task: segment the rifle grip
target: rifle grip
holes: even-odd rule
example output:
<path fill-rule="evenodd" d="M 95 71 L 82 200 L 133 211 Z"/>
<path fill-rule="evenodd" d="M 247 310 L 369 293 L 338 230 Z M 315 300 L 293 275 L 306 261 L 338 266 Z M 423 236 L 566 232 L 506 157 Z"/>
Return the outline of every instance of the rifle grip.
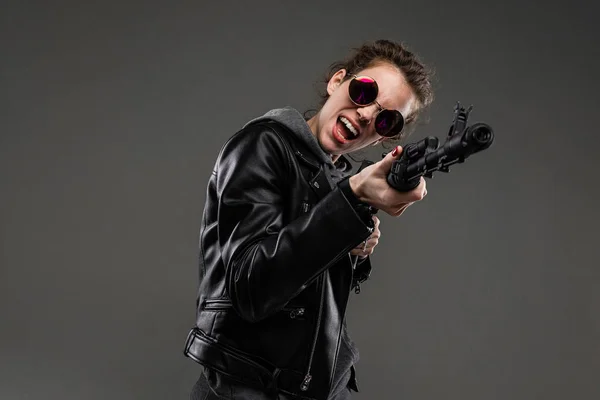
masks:
<path fill-rule="evenodd" d="M 398 191 L 403 192 L 407 192 L 412 190 L 418 186 L 420 182 L 420 176 L 410 180 L 406 181 L 402 179 L 408 165 L 408 161 L 405 157 L 401 157 L 399 160 L 395 160 L 392 165 L 391 169 L 387 177 L 387 183 L 392 187 Z"/>

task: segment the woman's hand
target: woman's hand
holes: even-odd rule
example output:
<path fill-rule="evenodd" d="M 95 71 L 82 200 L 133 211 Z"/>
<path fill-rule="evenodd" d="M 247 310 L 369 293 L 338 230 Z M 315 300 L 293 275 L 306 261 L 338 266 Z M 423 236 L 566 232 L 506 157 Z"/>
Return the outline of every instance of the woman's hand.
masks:
<path fill-rule="evenodd" d="M 379 229 L 380 220 L 374 215 L 372 216 L 374 223 L 374 229 L 372 233 L 365 242 L 363 242 L 349 253 L 352 255 L 357 255 L 361 259 L 365 258 L 373 253 L 375 247 L 378 243 L 381 233 Z"/>
<path fill-rule="evenodd" d="M 426 184 L 425 180 L 421 176 L 419 186 L 408 192 L 400 192 L 391 187 L 387 182 L 387 176 L 395 159 L 399 157 L 402 152 L 402 148 L 399 145 L 394 151 L 388 154 L 380 161 L 364 169 L 358 174 L 352 176 L 349 180 L 350 187 L 359 199 L 364 202 L 395 217 L 399 216 L 411 205 L 418 201 L 422 200 L 427 193 Z"/>

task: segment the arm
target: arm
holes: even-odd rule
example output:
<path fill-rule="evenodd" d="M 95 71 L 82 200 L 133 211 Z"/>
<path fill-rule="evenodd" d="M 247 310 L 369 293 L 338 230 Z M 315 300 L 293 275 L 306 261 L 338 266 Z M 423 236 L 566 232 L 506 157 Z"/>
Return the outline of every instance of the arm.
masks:
<path fill-rule="evenodd" d="M 285 221 L 286 194 L 283 190 L 288 184 L 287 167 L 291 161 L 282 140 L 272 131 L 259 128 L 245 131 L 233 137 L 223 148 L 217 164 L 218 221 L 221 256 L 226 269 L 226 285 L 234 307 L 242 317 L 250 321 L 258 321 L 278 310 L 307 286 L 322 272 L 371 234 L 371 228 L 364 223 L 338 188 L 329 193 L 307 213 L 292 221 Z"/>

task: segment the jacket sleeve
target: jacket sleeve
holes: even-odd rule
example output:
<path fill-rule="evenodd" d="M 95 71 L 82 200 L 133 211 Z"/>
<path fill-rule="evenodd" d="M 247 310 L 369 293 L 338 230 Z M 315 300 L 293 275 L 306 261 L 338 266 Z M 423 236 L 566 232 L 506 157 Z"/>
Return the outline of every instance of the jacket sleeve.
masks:
<path fill-rule="evenodd" d="M 350 251 L 371 233 L 371 228 L 362 221 L 337 187 L 316 204 L 311 210 L 292 221 L 287 221 L 285 216 L 290 210 L 286 209 L 290 172 L 291 155 L 286 149 L 282 138 L 267 128 L 244 130 L 237 134 L 223 147 L 216 166 L 218 206 L 218 232 L 221 257 L 226 269 L 226 286 L 234 307 L 243 318 L 249 321 L 259 321 L 282 307 L 313 281 L 318 275 Z"/>

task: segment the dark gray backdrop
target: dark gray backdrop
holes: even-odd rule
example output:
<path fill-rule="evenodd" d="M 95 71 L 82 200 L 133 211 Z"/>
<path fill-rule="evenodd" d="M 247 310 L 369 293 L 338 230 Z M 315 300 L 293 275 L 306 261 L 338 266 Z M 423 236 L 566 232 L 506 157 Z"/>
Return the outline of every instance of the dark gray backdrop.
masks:
<path fill-rule="evenodd" d="M 246 121 L 272 108 L 290 105 L 302 110 L 316 104 L 315 85 L 329 64 L 363 41 L 384 38 L 405 42 L 436 70 L 436 103 L 413 138 L 446 134 L 455 101 L 476 105 L 471 118 L 492 124 L 498 138 L 492 148 L 428 183 L 429 196 L 398 219 L 382 216 L 382 239 L 373 258 L 375 271 L 359 296 L 352 295 L 348 325 L 360 351 L 358 399 L 600 399 L 600 281 L 598 255 L 598 103 L 599 38 L 595 5 L 513 1 L 345 1 L 329 2 L 103 2 L 3 2 L 1 15 L 2 87 L 0 154 L 0 399 L 185 399 L 199 372 L 197 365 L 182 356 L 183 341 L 194 320 L 197 242 L 207 180 L 220 145 Z"/>

